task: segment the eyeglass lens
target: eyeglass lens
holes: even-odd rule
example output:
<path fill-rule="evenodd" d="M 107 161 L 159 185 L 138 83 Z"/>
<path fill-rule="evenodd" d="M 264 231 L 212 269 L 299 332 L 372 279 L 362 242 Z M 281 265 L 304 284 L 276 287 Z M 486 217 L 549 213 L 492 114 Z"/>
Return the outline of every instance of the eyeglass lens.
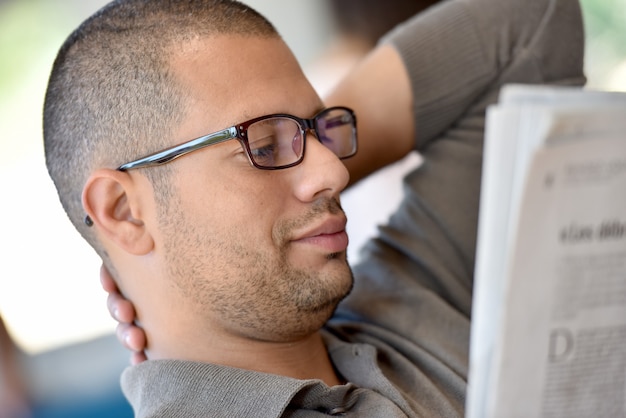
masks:
<path fill-rule="evenodd" d="M 330 109 L 319 116 L 316 120 L 316 131 L 318 136 L 318 140 L 340 158 L 346 158 L 352 156 L 356 151 L 355 126 L 353 116 L 351 113 L 343 109 Z"/>
<path fill-rule="evenodd" d="M 248 144 L 251 157 L 255 164 L 261 167 L 280 167 L 297 163 L 302 157 L 304 150 L 303 128 L 297 120 L 281 116 L 261 120 L 250 125 L 247 130 Z M 353 155 L 356 150 L 356 144 L 354 122 L 352 114 L 343 109 L 331 109 L 316 116 L 314 127 L 319 141 L 340 158 L 345 158 Z"/>
<path fill-rule="evenodd" d="M 303 140 L 300 126 L 296 121 L 285 117 L 276 117 L 274 118 L 266 119 L 256 122 L 249 126 L 247 132 L 249 149 L 251 157 L 256 164 L 262 167 L 277 167 L 294 163 L 302 156 L 303 150 Z"/>

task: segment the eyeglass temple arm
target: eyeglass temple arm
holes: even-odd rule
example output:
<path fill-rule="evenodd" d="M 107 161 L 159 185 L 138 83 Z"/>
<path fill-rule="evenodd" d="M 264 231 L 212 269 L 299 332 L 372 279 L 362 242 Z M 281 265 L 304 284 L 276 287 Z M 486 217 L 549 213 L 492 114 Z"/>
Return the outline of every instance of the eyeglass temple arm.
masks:
<path fill-rule="evenodd" d="M 157 153 L 119 166 L 116 170 L 123 171 L 143 167 L 149 167 L 161 165 L 169 162 L 188 153 L 204 147 L 226 141 L 237 137 L 237 131 L 236 127 L 231 127 L 224 130 L 210 134 L 176 146 L 169 148 Z"/>

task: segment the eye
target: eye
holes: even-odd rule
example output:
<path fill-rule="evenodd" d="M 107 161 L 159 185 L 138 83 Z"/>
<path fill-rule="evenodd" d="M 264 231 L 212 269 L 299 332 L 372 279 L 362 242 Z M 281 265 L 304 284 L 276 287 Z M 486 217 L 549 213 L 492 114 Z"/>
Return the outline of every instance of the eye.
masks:
<path fill-rule="evenodd" d="M 276 138 L 272 137 L 266 137 L 266 138 L 255 140 L 253 144 L 250 144 L 250 150 L 252 159 L 258 164 L 264 166 L 272 166 L 275 159 L 276 154 L 278 146 L 277 147 Z"/>

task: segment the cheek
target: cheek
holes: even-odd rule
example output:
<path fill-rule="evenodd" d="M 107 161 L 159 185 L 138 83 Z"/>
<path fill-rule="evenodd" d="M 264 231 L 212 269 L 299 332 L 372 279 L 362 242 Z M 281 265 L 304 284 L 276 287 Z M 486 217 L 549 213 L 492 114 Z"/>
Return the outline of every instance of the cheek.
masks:
<path fill-rule="evenodd" d="M 272 238 L 276 223 L 286 214 L 287 187 L 279 176 L 271 176 L 272 173 L 252 168 L 236 166 L 239 170 L 221 170 L 221 175 L 215 176 L 214 172 L 194 176 L 180 185 L 181 208 L 190 222 L 203 229 L 231 238 L 234 244 L 246 246 L 241 239 L 257 245 L 272 245 Z"/>

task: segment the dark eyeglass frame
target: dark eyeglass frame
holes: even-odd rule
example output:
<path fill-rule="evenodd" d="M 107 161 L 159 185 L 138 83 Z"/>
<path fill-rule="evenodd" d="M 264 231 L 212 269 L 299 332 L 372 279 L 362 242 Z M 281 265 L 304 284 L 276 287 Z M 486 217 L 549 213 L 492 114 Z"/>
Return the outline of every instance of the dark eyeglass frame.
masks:
<path fill-rule="evenodd" d="M 264 170 L 275 170 L 288 168 L 298 165 L 303 161 L 306 150 L 306 131 L 312 131 L 318 140 L 323 143 L 321 133 L 318 127 L 318 122 L 324 118 L 328 113 L 335 111 L 344 111 L 351 117 L 352 131 L 352 148 L 347 155 L 337 156 L 341 159 L 348 158 L 356 154 L 357 150 L 356 117 L 352 109 L 340 105 L 322 110 L 311 119 L 305 119 L 287 114 L 271 114 L 255 118 L 216 132 L 202 136 L 180 144 L 143 157 L 121 165 L 116 169 L 123 171 L 145 167 L 151 167 L 165 164 L 193 151 L 233 139 L 237 139 L 245 151 L 250 162 L 254 167 Z M 288 164 L 276 166 L 263 166 L 256 163 L 252 155 L 247 137 L 247 130 L 252 124 L 272 118 L 284 118 L 293 120 L 298 124 L 303 141 L 302 152 L 296 161 Z M 332 120 L 326 122 L 326 128 L 332 127 Z M 347 123 L 343 121 L 336 121 L 341 124 Z"/>

